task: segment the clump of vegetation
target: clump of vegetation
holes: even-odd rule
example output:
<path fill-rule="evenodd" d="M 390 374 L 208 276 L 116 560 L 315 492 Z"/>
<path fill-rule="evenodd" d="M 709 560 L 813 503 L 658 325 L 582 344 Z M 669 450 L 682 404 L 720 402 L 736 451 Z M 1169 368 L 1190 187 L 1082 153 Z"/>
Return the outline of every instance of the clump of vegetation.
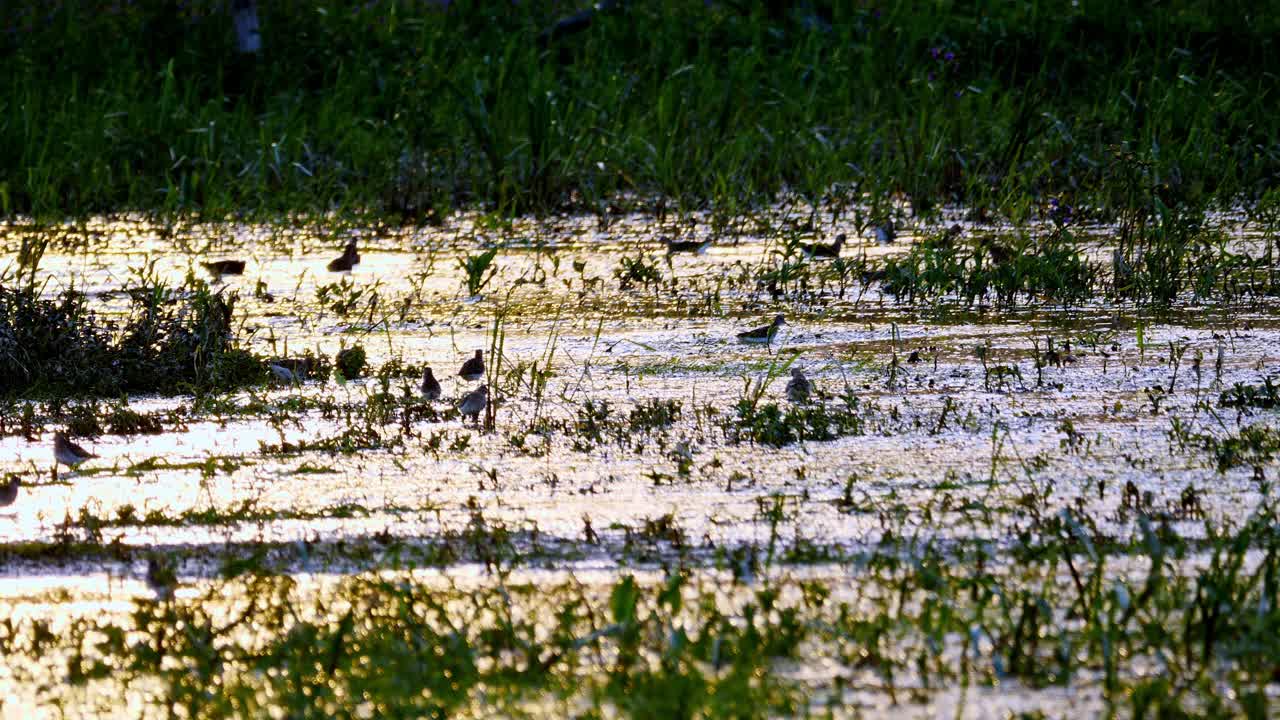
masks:
<path fill-rule="evenodd" d="M 85 295 L 69 290 L 52 299 L 43 298 L 35 285 L 0 286 L 0 394 L 79 394 L 118 395 L 128 392 L 180 393 L 227 389 L 258 382 L 266 378 L 263 360 L 236 346 L 232 325 L 235 297 L 211 292 L 206 285 L 196 280 L 186 287 L 174 288 L 154 283 L 141 283 L 125 290 L 131 304 L 123 322 L 108 321 L 89 309 Z"/>
<path fill-rule="evenodd" d="M 184 427 L 182 420 L 176 412 L 139 412 L 132 409 L 123 401 L 111 402 L 104 408 L 93 402 L 80 403 L 73 406 L 67 411 L 66 428 L 72 435 L 89 437 L 103 434 L 120 435 L 159 434 L 168 429 L 180 429 Z"/>
<path fill-rule="evenodd" d="M 1244 426 L 1236 434 L 1229 434 L 1221 438 L 1210 435 L 1197 436 L 1203 448 L 1214 456 L 1219 471 L 1224 472 L 1232 468 L 1243 466 L 1261 467 L 1271 462 L 1280 452 L 1280 430 L 1259 424 Z"/>
<path fill-rule="evenodd" d="M 386 715 L 463 713 L 480 693 L 502 714 L 539 702 L 647 717 L 681 716 L 685 711 L 710 717 L 792 716 L 815 704 L 846 704 L 849 691 L 877 693 L 909 706 L 929 702 L 941 688 L 1016 679 L 1036 688 L 1101 678 L 1096 687 L 1104 706 L 1142 716 L 1266 716 L 1271 702 L 1264 689 L 1274 676 L 1280 645 L 1274 629 L 1280 620 L 1274 579 L 1280 571 L 1274 512 L 1265 509 L 1230 528 L 1207 522 L 1204 547 L 1194 547 L 1140 515 L 1133 542 L 1118 542 L 1099 532 L 1091 518 L 1067 510 L 1036 519 L 1035 541 L 1015 541 L 1019 573 L 990 565 L 985 551 L 888 538 L 830 580 L 772 574 L 767 580 L 748 580 L 762 566 L 772 565 L 776 528 L 768 548 L 742 545 L 722 554 L 719 575 L 684 568 L 648 583 L 625 574 L 602 585 L 569 582 L 517 583 L 506 572 L 519 553 L 506 528 L 486 520 L 477 508 L 466 528 L 432 553 L 435 562 L 452 562 L 465 550 L 476 553 L 495 571 L 493 583 L 443 586 L 412 571 L 356 574 L 309 593 L 298 592 L 294 579 L 266 571 L 263 550 L 225 562 L 220 577 L 194 594 L 138 599 L 129 613 L 74 616 L 56 633 L 42 617 L 22 617 L 0 627 L 0 651 L 55 666 L 68 676 L 46 690 L 53 698 L 109 677 L 124 685 L 143 678 L 162 687 L 166 705 L 192 717 L 240 713 L 264 703 L 304 716 L 317 707 L 332 715 L 359 706 Z M 75 521 L 83 535 L 145 523 L 235 521 L 225 513 L 181 518 L 123 508 L 115 517 Z M 641 555 L 647 547 L 686 547 L 691 540 L 668 514 L 627 529 L 628 544 Z M 786 497 L 761 498 L 761 518 L 774 526 L 786 510 Z M 344 506 L 310 513 L 318 517 L 360 517 L 360 506 Z M 1160 676 L 1145 672 L 1150 656 L 1177 657 Z M 800 660 L 835 671 L 830 675 L 789 673 Z M 970 638 L 961 664 L 944 637 Z M 800 538 L 781 554 L 791 559 L 814 548 Z M 253 518 L 260 511 L 246 504 L 233 511 Z M 228 620 L 227 597 L 243 608 Z M 1178 503 L 1193 508 L 1197 502 L 1184 491 Z M 255 618 L 253 635 L 242 632 L 246 618 Z M 277 672 L 277 668 L 309 668 L 313 673 Z M 723 570 L 732 570 L 734 585 L 725 586 Z M 1138 568 L 1117 576 L 1115 565 Z"/>
<path fill-rule="evenodd" d="M 1205 195 L 1179 181 L 1160 181 L 1151 161 L 1122 150 L 1109 167 L 1117 211 L 1118 231 L 1110 267 L 1113 293 L 1116 297 L 1167 305 L 1180 298 L 1215 299 L 1256 298 L 1280 293 L 1274 262 L 1274 236 L 1280 195 L 1271 190 L 1247 201 L 1247 213 L 1268 231 L 1266 246 L 1261 254 L 1253 255 L 1231 243 L 1228 234 L 1216 227 L 1207 216 L 1211 204 Z"/>
<path fill-rule="evenodd" d="M 628 290 L 636 285 L 640 285 L 647 289 L 651 287 L 656 288 L 662 283 L 663 277 L 662 272 L 657 262 L 646 258 L 643 253 L 637 253 L 636 257 L 625 256 L 620 259 L 619 264 L 614 271 L 614 277 L 619 281 L 620 289 Z"/>
<path fill-rule="evenodd" d="M 364 451 L 385 449 L 397 447 L 403 444 L 404 440 L 402 435 L 370 426 L 352 426 L 341 429 L 337 434 L 317 438 L 295 441 L 282 441 L 278 443 L 261 443 L 261 453 L 268 455 L 294 455 L 309 452 L 336 453 L 346 455 L 353 455 Z"/>
<path fill-rule="evenodd" d="M 478 295 L 493 276 L 497 269 L 494 263 L 498 251 L 496 247 L 475 255 L 470 255 L 457 261 L 464 273 L 468 296 L 473 297 Z"/>
<path fill-rule="evenodd" d="M 812 403 L 801 406 L 793 405 L 783 409 L 775 403 L 759 403 L 745 397 L 735 405 L 735 414 L 725 418 L 724 427 L 727 438 L 732 442 L 749 442 L 778 447 L 802 441 L 826 441 L 845 436 L 862 434 L 865 430 L 865 421 L 859 411 L 859 401 L 851 396 L 842 405 L 829 405 L 825 403 Z"/>
<path fill-rule="evenodd" d="M 162 684 L 169 703 L 191 717 L 245 713 L 269 696 L 271 705 L 301 716 L 365 707 L 382 714 L 444 717 L 467 709 L 478 692 L 492 696 L 491 708 L 505 715 L 559 687 L 575 702 L 601 703 L 620 708 L 632 717 L 673 717 L 682 715 L 753 716 L 762 710 L 786 716 L 803 704 L 797 686 L 768 671 L 772 664 L 796 657 L 810 630 L 797 620 L 813 606 L 813 600 L 782 600 L 765 588 L 739 603 L 736 622 L 716 608 L 714 588 L 699 587 L 678 572 L 654 588 L 625 576 L 601 597 L 567 585 L 536 591 L 528 586 L 430 590 L 417 579 L 356 576 L 342 581 L 335 596 L 310 602 L 295 596 L 290 578 L 243 571 L 239 578 L 219 583 L 250 601 L 278 608 L 255 621 L 255 642 L 224 642 L 231 626 L 214 612 L 211 595 L 196 602 L 145 602 L 124 619 L 90 618 L 74 621 L 74 633 L 100 631 L 93 653 L 76 655 L 69 670 L 71 684 L 79 685 L 107 674 L 122 678 L 150 678 Z M 159 654 L 134 641 L 162 627 L 182 627 L 186 630 L 168 635 Z M 30 629 L 26 624 L 0 636 L 0 648 L 27 642 Z M 606 669 L 583 674 L 603 652 L 613 658 Z M 180 657 L 187 671 L 171 672 L 166 662 Z M 315 673 L 274 672 L 271 668 L 315 668 Z M 211 691 L 204 677 L 224 677 Z M 491 612 L 499 604 L 520 614 Z M 345 610 L 331 615 L 337 596 Z"/>
<path fill-rule="evenodd" d="M 956 243 L 947 235 L 933 237 L 913 246 L 907 256 L 889 259 L 885 269 L 884 290 L 897 299 L 911 302 L 953 297 L 967 304 L 990 300 L 1001 305 L 1011 305 L 1020 300 L 1037 300 L 1058 304 L 1076 304 L 1088 298 L 1094 282 L 1094 271 L 1082 257 L 1068 232 L 1060 230 L 1038 238 L 1023 234 L 1009 238 L 982 237 L 967 246 Z"/>
<path fill-rule="evenodd" d="M 347 317 L 363 310 L 371 312 L 376 308 L 379 300 L 378 286 L 381 281 L 376 281 L 372 284 L 363 284 L 348 276 L 336 282 L 316 286 L 316 298 L 318 303 L 341 317 Z"/>
<path fill-rule="evenodd" d="M 603 443 L 608 439 L 620 439 L 623 435 L 623 429 L 612 415 L 612 407 L 608 401 L 587 399 L 576 413 L 576 417 L 571 426 L 573 438 L 573 446 L 575 450 L 586 451 L 595 445 Z"/>
<path fill-rule="evenodd" d="M 650 432 L 668 428 L 681 417 L 681 404 L 679 400 L 651 398 L 640 403 L 631 410 L 629 417 L 630 430 L 634 432 Z"/>
<path fill-rule="evenodd" d="M 343 380 L 348 380 L 363 377 L 367 363 L 366 352 L 362 346 L 357 346 L 340 350 L 335 356 L 334 367 Z"/>
<path fill-rule="evenodd" d="M 1252 385 L 1237 383 L 1230 389 L 1220 394 L 1219 403 L 1222 407 L 1235 408 L 1249 408 L 1272 409 L 1280 406 L 1280 386 L 1275 385 L 1272 378 L 1266 378 L 1262 384 Z"/>

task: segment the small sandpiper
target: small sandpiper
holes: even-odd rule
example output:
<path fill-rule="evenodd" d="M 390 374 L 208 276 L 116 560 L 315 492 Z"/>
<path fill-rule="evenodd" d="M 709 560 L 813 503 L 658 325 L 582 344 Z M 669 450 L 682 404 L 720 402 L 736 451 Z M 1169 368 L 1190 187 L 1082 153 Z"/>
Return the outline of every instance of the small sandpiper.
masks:
<path fill-rule="evenodd" d="M 886 245 L 893 243 L 896 237 L 896 231 L 893 219 L 889 219 L 874 228 L 874 233 L 877 244 Z"/>
<path fill-rule="evenodd" d="M 201 262 L 202 267 L 216 279 L 220 279 L 225 275 L 242 275 L 246 265 L 245 261 L 241 260 L 221 260 L 210 262 Z"/>
<path fill-rule="evenodd" d="M 812 389 L 812 383 L 803 373 L 801 369 L 796 368 L 790 370 L 791 378 L 786 387 L 786 393 L 789 400 L 794 403 L 803 403 L 809 400 Z"/>
<path fill-rule="evenodd" d="M 12 505 L 16 500 L 21 483 L 19 475 L 10 473 L 6 482 L 0 485 L 0 507 L 6 507 Z"/>
<path fill-rule="evenodd" d="M 740 342 L 751 344 L 770 344 L 782 326 L 787 324 L 783 314 L 777 314 L 771 324 L 736 334 Z"/>
<path fill-rule="evenodd" d="M 684 253 L 703 254 L 709 248 L 712 243 L 711 239 L 699 241 L 676 241 L 669 237 L 660 237 L 660 242 L 664 244 L 666 248 L 666 252 L 668 256 L 676 253 Z"/>
<path fill-rule="evenodd" d="M 424 399 L 428 401 L 439 400 L 442 391 L 441 386 L 430 367 L 424 367 L 421 384 L 421 392 Z"/>
<path fill-rule="evenodd" d="M 473 357 L 464 362 L 458 374 L 460 377 L 469 382 L 474 382 L 481 379 L 484 375 L 485 371 L 485 367 L 482 350 L 477 349 Z"/>
<path fill-rule="evenodd" d="M 272 375 L 277 381 L 287 384 L 299 383 L 309 376 L 311 365 L 311 359 L 304 358 L 279 358 L 268 361 L 268 367 Z"/>
<path fill-rule="evenodd" d="M 178 584 L 176 572 L 171 563 L 156 556 L 148 558 L 146 577 L 147 586 L 155 593 L 157 600 L 171 600 Z"/>
<path fill-rule="evenodd" d="M 998 265 L 1006 265 L 1014 261 L 1017 253 L 1011 245 L 998 239 L 988 238 L 981 246 L 991 258 L 992 262 Z"/>
<path fill-rule="evenodd" d="M 835 241 L 830 244 L 821 243 L 807 244 L 802 247 L 803 254 L 812 259 L 834 259 L 839 257 L 842 248 L 847 238 L 846 233 L 841 233 L 836 236 Z"/>
<path fill-rule="evenodd" d="M 292 384 L 298 381 L 300 377 L 291 370 L 283 365 L 276 363 L 270 363 L 268 366 L 273 377 L 279 382 L 287 384 Z"/>
<path fill-rule="evenodd" d="M 332 272 L 339 272 L 350 271 L 354 266 L 360 262 L 360 256 L 357 250 L 356 241 L 352 238 L 347 244 L 341 256 L 333 260 L 327 265 L 327 269 Z"/>
<path fill-rule="evenodd" d="M 56 462 L 74 469 L 86 460 L 98 457 L 69 439 L 65 433 L 60 431 L 54 433 L 54 454 Z"/>
<path fill-rule="evenodd" d="M 488 390 L 487 385 L 481 385 L 480 387 L 464 396 L 458 406 L 460 412 L 464 417 L 471 417 L 474 422 L 478 425 L 479 421 L 479 415 L 486 410 L 488 402 Z"/>
<path fill-rule="evenodd" d="M 935 248 L 942 249 L 952 249 L 956 248 L 958 240 L 962 237 L 964 230 L 962 226 L 955 222 L 944 231 L 936 235 L 932 238 L 932 242 Z"/>

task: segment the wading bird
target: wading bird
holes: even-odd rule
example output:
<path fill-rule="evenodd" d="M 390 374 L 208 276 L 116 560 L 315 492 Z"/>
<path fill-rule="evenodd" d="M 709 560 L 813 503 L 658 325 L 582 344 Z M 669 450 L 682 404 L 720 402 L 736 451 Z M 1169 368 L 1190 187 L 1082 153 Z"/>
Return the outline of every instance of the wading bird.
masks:
<path fill-rule="evenodd" d="M 874 228 L 874 233 L 877 244 L 886 245 L 893 243 L 896 237 L 896 231 L 893 220 L 889 219 Z"/>
<path fill-rule="evenodd" d="M 486 410 L 488 402 L 488 390 L 487 385 L 481 385 L 480 387 L 464 396 L 458 407 L 461 414 L 465 417 L 470 417 L 478 426 L 479 422 L 479 415 Z"/>
<path fill-rule="evenodd" d="M 73 469 L 89 459 L 99 457 L 69 439 L 65 433 L 60 431 L 54 433 L 54 456 L 55 460 L 54 473 L 55 478 L 57 473 L 57 464 L 61 464 Z"/>
<path fill-rule="evenodd" d="M 328 264 L 327 269 L 332 272 L 337 272 L 350 271 L 354 266 L 360 262 L 360 257 L 356 247 L 356 242 L 353 238 L 346 245 L 342 255 L 332 261 Z"/>
<path fill-rule="evenodd" d="M 791 378 L 786 387 L 787 398 L 794 403 L 803 403 L 809 400 L 812 389 L 812 384 L 810 380 L 806 378 L 802 371 L 798 368 L 794 368 L 790 370 Z"/>
<path fill-rule="evenodd" d="M 667 237 L 661 237 L 660 242 L 664 244 L 666 248 L 667 255 L 679 253 L 684 253 L 703 254 L 713 242 L 709 239 L 701 241 L 677 241 Z"/>
<path fill-rule="evenodd" d="M 483 378 L 485 371 L 485 367 L 483 357 L 483 351 L 478 349 L 475 353 L 473 357 L 464 362 L 458 374 L 460 377 L 469 382 L 473 382 Z"/>
<path fill-rule="evenodd" d="M 201 263 L 202 267 L 216 279 L 220 279 L 225 275 L 242 275 L 246 265 L 245 261 L 239 260 L 218 260 L 220 261 L 204 262 Z"/>
<path fill-rule="evenodd" d="M 835 242 L 830 244 L 821 243 L 807 244 L 802 247 L 803 253 L 808 257 L 814 259 L 831 259 L 838 258 L 842 248 L 847 238 L 846 233 L 841 233 L 836 236 Z"/>
<path fill-rule="evenodd" d="M 9 474 L 7 482 L 0 484 L 0 507 L 6 507 L 12 505 L 16 500 L 21 482 L 19 476 L 15 474 Z"/>
<path fill-rule="evenodd" d="M 421 391 L 424 399 L 428 401 L 438 400 L 442 394 L 441 385 L 435 377 L 430 367 L 424 367 L 421 385 Z"/>
<path fill-rule="evenodd" d="M 147 585 L 155 594 L 157 600 L 168 600 L 172 598 L 178 583 L 175 569 L 171 563 L 156 556 L 151 556 L 148 560 L 146 579 Z"/>
<path fill-rule="evenodd" d="M 770 344 L 782 326 L 787 324 L 783 314 L 777 314 L 771 324 L 736 334 L 740 342 L 750 344 Z"/>

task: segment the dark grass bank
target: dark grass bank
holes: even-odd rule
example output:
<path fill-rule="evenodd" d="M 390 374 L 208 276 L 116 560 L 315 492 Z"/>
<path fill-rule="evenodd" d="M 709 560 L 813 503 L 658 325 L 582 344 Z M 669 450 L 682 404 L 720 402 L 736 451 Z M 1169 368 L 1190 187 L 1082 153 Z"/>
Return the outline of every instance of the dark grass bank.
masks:
<path fill-rule="evenodd" d="M 619 2 L 580 32 L 552 37 L 543 32 L 580 8 L 568 3 L 463 2 L 443 10 L 436 2 L 260 1 L 263 52 L 256 56 L 238 54 L 226 2 L 7 2 L 0 40 L 0 211 L 45 216 L 136 210 L 226 213 L 368 209 L 418 222 L 465 205 L 512 213 L 602 208 L 622 197 L 661 197 L 685 207 L 713 205 L 731 212 L 787 189 L 808 197 L 868 193 L 875 203 L 901 192 L 919 212 L 955 200 L 1018 220 L 1053 195 L 1078 207 L 1121 209 L 1133 203 L 1131 181 L 1160 190 L 1164 204 L 1251 203 L 1280 176 L 1280 115 L 1274 112 L 1279 77 L 1273 71 L 1280 14 L 1254 3 L 1211 1 L 1164 4 L 1103 0 L 978 3 L 811 3 Z"/>

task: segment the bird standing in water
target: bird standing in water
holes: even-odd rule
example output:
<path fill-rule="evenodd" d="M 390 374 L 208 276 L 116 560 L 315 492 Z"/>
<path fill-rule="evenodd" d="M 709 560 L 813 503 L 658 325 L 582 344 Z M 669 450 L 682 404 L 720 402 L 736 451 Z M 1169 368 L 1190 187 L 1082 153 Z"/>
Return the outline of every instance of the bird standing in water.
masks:
<path fill-rule="evenodd" d="M 202 267 L 216 279 L 220 279 L 225 275 L 242 275 L 244 271 L 246 263 L 242 260 L 218 260 L 220 261 L 204 262 L 201 263 Z"/>
<path fill-rule="evenodd" d="M 668 256 L 677 253 L 686 253 L 703 254 L 712 243 L 711 239 L 699 241 L 678 241 L 668 237 L 662 237 L 659 239 L 666 247 L 666 252 Z"/>
<path fill-rule="evenodd" d="M 485 368 L 482 350 L 476 350 L 473 357 L 464 362 L 458 374 L 465 380 L 469 382 L 474 382 L 482 378 L 485 372 Z"/>
<path fill-rule="evenodd" d="M 439 400 L 442 390 L 439 382 L 434 376 L 432 369 L 429 367 L 424 367 L 421 385 L 421 391 L 424 399 L 428 401 Z"/>
<path fill-rule="evenodd" d="M 812 389 L 812 382 L 806 378 L 802 371 L 798 368 L 794 368 L 790 370 L 791 378 L 786 387 L 787 398 L 794 403 L 803 403 L 809 400 Z"/>
<path fill-rule="evenodd" d="M 841 233 L 836 236 L 835 242 L 830 244 L 818 243 L 804 245 L 802 250 L 806 256 L 812 259 L 834 259 L 839 257 L 842 248 L 847 238 L 846 233 Z"/>
<path fill-rule="evenodd" d="M 888 219 L 883 223 L 875 227 L 874 231 L 876 242 L 881 245 L 887 245 L 893 243 L 896 237 L 896 231 L 894 223 L 892 219 Z"/>
<path fill-rule="evenodd" d="M 479 422 L 479 415 L 486 410 L 488 402 L 488 390 L 487 385 L 481 385 L 480 387 L 464 396 L 458 407 L 461 414 L 465 417 L 470 417 L 478 426 Z"/>
<path fill-rule="evenodd" d="M 7 482 L 0 484 L 0 507 L 6 507 L 12 505 L 16 500 L 21 482 L 19 476 L 15 474 L 9 474 Z"/>
<path fill-rule="evenodd" d="M 736 334 L 740 342 L 750 344 L 770 344 L 773 339 L 781 327 L 787 324 L 783 314 L 777 314 L 771 324 Z"/>
<path fill-rule="evenodd" d="M 98 457 L 97 455 L 88 451 L 69 439 L 64 432 L 59 431 L 54 433 L 54 454 L 56 462 L 74 469 L 86 460 Z"/>
<path fill-rule="evenodd" d="M 284 365 L 276 363 L 270 363 L 268 366 L 273 377 L 278 381 L 285 384 L 292 384 L 300 381 L 300 376 Z"/>
<path fill-rule="evenodd" d="M 157 600 L 168 600 L 172 598 L 178 583 L 175 569 L 171 563 L 157 556 L 153 556 L 148 559 L 146 578 L 147 585 L 155 594 Z"/>
<path fill-rule="evenodd" d="M 332 272 L 337 272 L 350 271 L 354 266 L 360 262 L 360 256 L 357 250 L 356 241 L 352 238 L 347 244 L 341 256 L 335 259 L 328 264 L 327 269 Z"/>

